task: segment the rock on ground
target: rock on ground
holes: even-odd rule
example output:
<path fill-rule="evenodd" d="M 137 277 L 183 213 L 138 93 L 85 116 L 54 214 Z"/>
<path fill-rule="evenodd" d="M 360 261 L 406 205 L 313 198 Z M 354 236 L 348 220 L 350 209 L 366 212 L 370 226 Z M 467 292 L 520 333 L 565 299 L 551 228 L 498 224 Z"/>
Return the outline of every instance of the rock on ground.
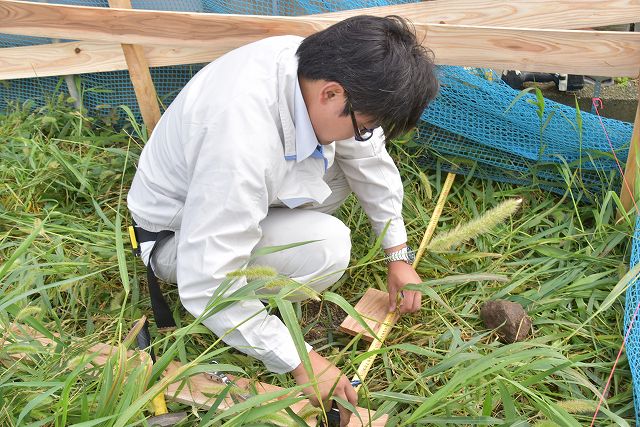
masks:
<path fill-rule="evenodd" d="M 531 321 L 527 314 L 521 305 L 517 303 L 503 300 L 492 300 L 484 303 L 481 309 L 480 316 L 487 328 L 492 329 L 496 329 L 500 340 L 505 343 L 511 343 L 524 340 L 530 332 L 531 326 Z"/>

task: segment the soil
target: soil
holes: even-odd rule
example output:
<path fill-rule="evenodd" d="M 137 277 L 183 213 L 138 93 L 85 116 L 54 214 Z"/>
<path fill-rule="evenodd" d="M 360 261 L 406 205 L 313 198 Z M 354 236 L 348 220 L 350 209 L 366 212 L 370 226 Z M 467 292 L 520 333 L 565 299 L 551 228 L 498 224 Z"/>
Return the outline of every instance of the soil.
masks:
<path fill-rule="evenodd" d="M 337 333 L 339 326 L 347 315 L 340 307 L 330 302 L 322 301 L 306 300 L 302 306 L 302 318 L 301 325 L 303 329 L 311 325 L 310 329 L 305 335 L 305 340 L 310 343 L 326 341 L 329 337 L 329 333 Z"/>
<path fill-rule="evenodd" d="M 531 328 L 531 321 L 524 309 L 520 304 L 503 300 L 492 300 L 483 304 L 480 315 L 481 318 L 488 329 L 497 329 L 497 333 L 501 342 L 506 343 L 511 343 L 524 340 L 527 336 Z"/>
<path fill-rule="evenodd" d="M 634 121 L 638 99 L 638 79 L 630 79 L 623 83 L 618 83 L 608 86 L 601 86 L 599 96 L 602 100 L 604 106 L 600 110 L 601 116 L 629 122 Z M 577 98 L 582 112 L 591 112 L 592 108 L 592 98 L 594 94 L 594 85 L 587 82 L 581 91 L 573 92 L 559 92 L 556 87 L 554 83 L 541 88 L 545 97 L 569 106 L 574 107 Z"/>

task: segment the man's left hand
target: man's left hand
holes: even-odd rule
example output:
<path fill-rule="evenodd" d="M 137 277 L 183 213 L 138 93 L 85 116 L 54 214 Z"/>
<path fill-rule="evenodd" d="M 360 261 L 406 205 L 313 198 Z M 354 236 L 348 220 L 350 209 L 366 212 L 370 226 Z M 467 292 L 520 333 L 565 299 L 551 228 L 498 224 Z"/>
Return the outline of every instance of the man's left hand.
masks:
<path fill-rule="evenodd" d="M 418 284 L 423 282 L 413 267 L 409 264 L 403 261 L 395 261 L 388 264 L 388 270 L 387 281 L 389 297 L 389 311 L 395 311 L 396 307 L 397 295 L 400 294 L 399 305 L 399 312 L 402 314 L 415 312 L 419 310 L 421 306 L 421 292 L 402 289 L 408 284 Z"/>

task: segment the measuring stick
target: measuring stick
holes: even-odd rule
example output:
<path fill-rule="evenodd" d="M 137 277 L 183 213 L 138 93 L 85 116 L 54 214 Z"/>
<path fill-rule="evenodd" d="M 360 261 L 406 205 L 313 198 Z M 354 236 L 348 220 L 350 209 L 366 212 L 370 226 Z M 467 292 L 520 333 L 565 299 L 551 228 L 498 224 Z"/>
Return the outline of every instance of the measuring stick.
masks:
<path fill-rule="evenodd" d="M 448 173 L 437 203 L 416 255 L 413 265 L 414 270 L 416 268 L 436 227 L 448 195 L 456 175 L 453 173 Z M 392 311 L 387 314 L 377 333 L 379 340 L 374 338 L 367 351 L 369 352 L 377 350 L 381 348 L 382 344 L 388 335 L 395 321 L 396 313 Z M 366 376 L 373 365 L 375 359 L 377 354 L 372 354 L 360 364 L 352 382 L 358 381 L 362 382 L 354 388 L 358 392 Z"/>

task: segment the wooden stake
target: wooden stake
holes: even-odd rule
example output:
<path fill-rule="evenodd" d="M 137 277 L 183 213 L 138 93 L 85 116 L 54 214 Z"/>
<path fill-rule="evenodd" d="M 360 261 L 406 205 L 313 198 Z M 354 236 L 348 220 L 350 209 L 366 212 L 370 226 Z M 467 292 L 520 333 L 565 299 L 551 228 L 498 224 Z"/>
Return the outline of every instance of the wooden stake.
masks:
<path fill-rule="evenodd" d="M 127 64 L 130 76 L 139 106 L 143 120 L 148 130 L 150 135 L 159 120 L 161 115 L 156 92 L 150 73 L 148 64 L 142 47 L 138 45 L 126 44 L 121 44 L 122 48 Z M 109 4 L 111 8 L 132 9 L 130 0 L 109 0 Z"/>
<path fill-rule="evenodd" d="M 638 151 L 638 146 L 640 143 L 640 91 L 638 94 L 638 102 L 631 141 L 622 185 L 620 199 L 625 211 L 628 212 L 634 205 L 634 197 L 637 174 L 637 162 L 636 158 Z M 638 208 L 636 205 L 636 211 Z"/>
<path fill-rule="evenodd" d="M 455 177 L 455 173 L 448 173 L 437 203 L 426 231 L 424 235 L 412 267 L 416 268 L 435 229 Z M 397 317 L 396 312 L 389 312 L 386 317 L 379 330 L 378 335 L 379 340 L 374 340 L 367 351 L 368 352 L 374 351 L 381 348 L 382 344 L 388 335 Z M 355 387 L 357 393 L 359 390 L 374 362 L 376 355 L 375 353 L 361 363 L 353 380 L 360 380 L 361 384 Z"/>

